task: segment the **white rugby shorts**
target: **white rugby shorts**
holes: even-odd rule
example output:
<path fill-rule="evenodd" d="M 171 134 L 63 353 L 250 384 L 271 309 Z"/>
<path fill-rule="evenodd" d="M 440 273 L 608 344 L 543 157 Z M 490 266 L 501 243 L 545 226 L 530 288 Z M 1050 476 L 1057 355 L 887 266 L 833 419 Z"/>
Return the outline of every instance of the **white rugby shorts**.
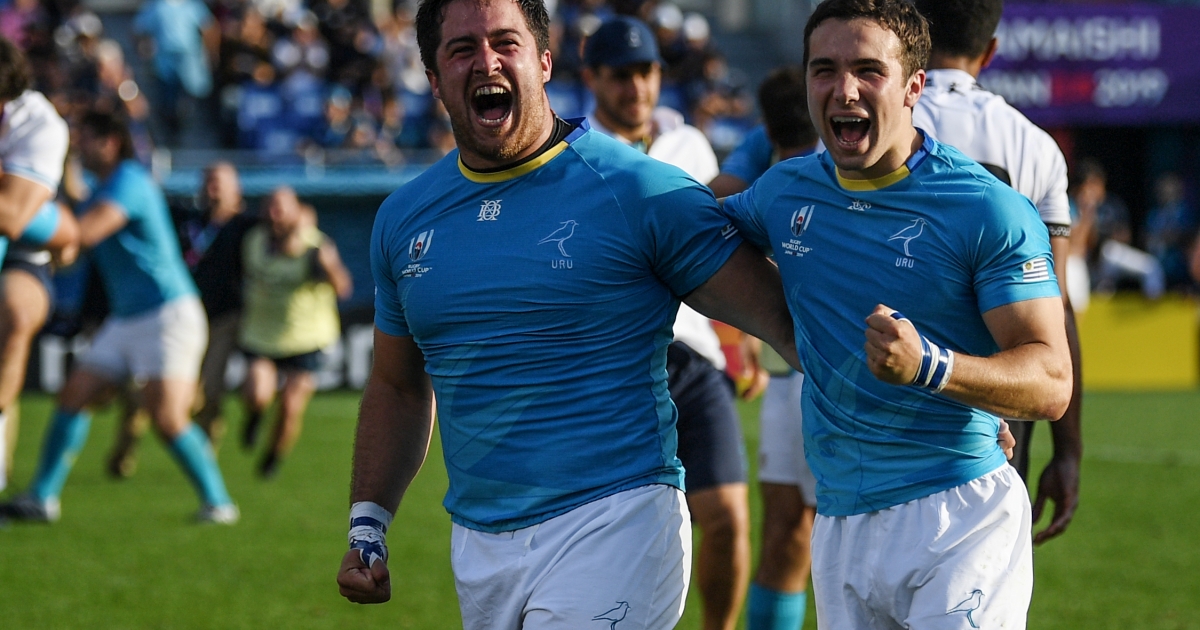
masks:
<path fill-rule="evenodd" d="M 197 297 L 189 296 L 174 300 L 150 311 L 127 318 L 111 317 L 105 320 L 86 351 L 80 356 L 79 361 L 84 368 L 117 381 L 132 377 L 136 381 L 159 380 L 197 380 L 202 359 L 207 346 L 207 322 L 203 307 Z"/>
<path fill-rule="evenodd" d="M 880 511 L 844 517 L 816 516 L 812 541 L 812 574 L 819 627 L 832 629 L 889 630 L 902 627 L 929 630 L 969 630 L 973 628 L 1024 629 L 1033 586 L 1031 510 L 1025 486 L 1012 466 L 1007 465 L 960 486 Z"/>
<path fill-rule="evenodd" d="M 591 502 L 540 524 L 510 532 L 486 533 L 454 525 L 451 539 L 453 571 L 465 630 L 665 630 L 674 628 L 682 615 L 691 567 L 691 525 L 684 494 L 674 487 L 658 484 L 632 489 Z"/>
<path fill-rule="evenodd" d="M 801 393 L 805 375 L 797 372 L 787 376 L 772 376 L 761 401 L 760 416 L 759 468 L 758 475 L 759 481 L 784 485 L 797 486 L 806 505 L 816 506 L 816 480 L 805 459 L 801 402 Z"/>

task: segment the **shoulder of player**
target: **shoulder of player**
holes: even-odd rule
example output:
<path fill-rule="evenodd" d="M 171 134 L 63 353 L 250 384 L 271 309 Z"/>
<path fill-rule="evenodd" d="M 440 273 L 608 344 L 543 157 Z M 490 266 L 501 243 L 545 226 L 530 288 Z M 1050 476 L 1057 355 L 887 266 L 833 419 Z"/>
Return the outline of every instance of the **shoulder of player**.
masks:
<path fill-rule="evenodd" d="M 649 193 L 662 193 L 681 188 L 703 188 L 680 168 L 647 155 L 599 132 L 591 131 L 571 144 L 571 149 L 585 165 L 591 171 L 608 183 L 614 194 L 620 197 L 639 196 Z"/>

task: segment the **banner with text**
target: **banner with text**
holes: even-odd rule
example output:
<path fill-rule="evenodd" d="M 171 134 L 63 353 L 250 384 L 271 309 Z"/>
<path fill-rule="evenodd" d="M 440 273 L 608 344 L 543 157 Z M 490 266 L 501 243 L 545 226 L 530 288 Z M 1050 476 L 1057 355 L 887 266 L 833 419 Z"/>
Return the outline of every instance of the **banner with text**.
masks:
<path fill-rule="evenodd" d="M 1134 125 L 1160 123 L 1200 122 L 1200 8 L 1145 4 L 1096 4 L 1007 3 L 997 33 L 1000 48 L 993 62 L 980 76 L 980 84 L 1005 98 L 1040 125 Z"/>

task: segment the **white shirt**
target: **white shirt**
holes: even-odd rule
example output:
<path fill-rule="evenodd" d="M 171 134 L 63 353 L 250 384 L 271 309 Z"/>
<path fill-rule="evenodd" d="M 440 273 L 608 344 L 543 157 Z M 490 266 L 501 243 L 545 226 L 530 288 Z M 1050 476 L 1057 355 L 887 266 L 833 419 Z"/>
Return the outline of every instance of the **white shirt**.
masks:
<path fill-rule="evenodd" d="M 0 160 L 4 173 L 25 178 L 46 186 L 52 193 L 56 193 L 61 180 L 69 139 L 68 125 L 58 114 L 53 105 L 39 92 L 27 90 L 20 96 L 4 105 L 0 128 Z"/>
<path fill-rule="evenodd" d="M 703 132 L 685 123 L 682 114 L 670 108 L 659 107 L 652 113 L 651 142 L 647 155 L 660 161 L 678 167 L 699 182 L 705 185 L 719 174 L 719 165 L 713 149 Z M 727 364 L 717 336 L 708 319 L 685 304 L 681 303 L 673 329 L 674 339 L 684 343 L 711 363 L 719 370 L 723 370 Z M 603 126 L 592 112 L 588 117 L 589 124 L 597 131 L 615 138 L 626 144 L 633 143 Z"/>
<path fill-rule="evenodd" d="M 1054 139 L 999 96 L 980 87 L 968 72 L 952 69 L 928 70 L 925 90 L 913 110 L 913 124 L 939 141 L 952 146 L 981 164 L 1002 169 L 1009 177 L 1009 184 L 1032 201 L 1054 236 L 1066 235 L 1071 222 L 1067 192 L 1068 179 L 1065 158 Z"/>

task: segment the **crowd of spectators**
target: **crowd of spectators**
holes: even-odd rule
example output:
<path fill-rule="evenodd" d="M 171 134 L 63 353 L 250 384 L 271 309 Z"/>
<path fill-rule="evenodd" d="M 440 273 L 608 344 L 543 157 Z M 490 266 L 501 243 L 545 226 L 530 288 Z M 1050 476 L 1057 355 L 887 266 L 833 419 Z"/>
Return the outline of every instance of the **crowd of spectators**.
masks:
<path fill-rule="evenodd" d="M 1155 299 L 1168 290 L 1200 294 L 1200 219 L 1183 178 L 1177 172 L 1163 172 L 1156 178 L 1153 188 L 1153 203 L 1139 230 L 1135 231 L 1131 214 L 1124 200 L 1108 189 L 1107 175 L 1103 166 L 1094 158 L 1082 158 L 1072 171 L 1071 201 L 1074 218 L 1069 276 L 1069 290 L 1077 310 L 1086 310 L 1090 293 L 1111 293 L 1118 290 L 1140 290 L 1147 298 Z"/>
<path fill-rule="evenodd" d="M 65 115 L 95 103 L 125 112 L 133 127 L 139 158 L 147 162 L 155 143 L 166 147 L 250 149 L 277 156 L 343 149 L 391 164 L 401 163 L 408 149 L 447 151 L 455 146 L 445 110 L 432 95 L 418 51 L 413 23 L 417 0 L 374 2 L 370 0 L 146 0 L 129 25 L 133 38 L 111 40 L 104 20 L 71 0 L 3 0 L 0 9 L 0 31 L 24 49 L 34 67 L 38 85 Z M 686 13 L 666 0 L 564 0 L 550 7 L 554 16 L 551 44 L 555 65 L 548 91 L 555 111 L 566 118 L 586 115 L 592 99 L 580 79 L 580 45 L 604 20 L 616 14 L 635 14 L 652 26 L 666 61 L 661 103 L 682 112 L 690 123 L 721 138 L 722 125 L 743 130 L 751 125 L 752 105 L 749 91 L 712 42 L 709 21 L 700 13 Z M 197 137 L 209 143 L 207 147 L 194 147 Z"/>

